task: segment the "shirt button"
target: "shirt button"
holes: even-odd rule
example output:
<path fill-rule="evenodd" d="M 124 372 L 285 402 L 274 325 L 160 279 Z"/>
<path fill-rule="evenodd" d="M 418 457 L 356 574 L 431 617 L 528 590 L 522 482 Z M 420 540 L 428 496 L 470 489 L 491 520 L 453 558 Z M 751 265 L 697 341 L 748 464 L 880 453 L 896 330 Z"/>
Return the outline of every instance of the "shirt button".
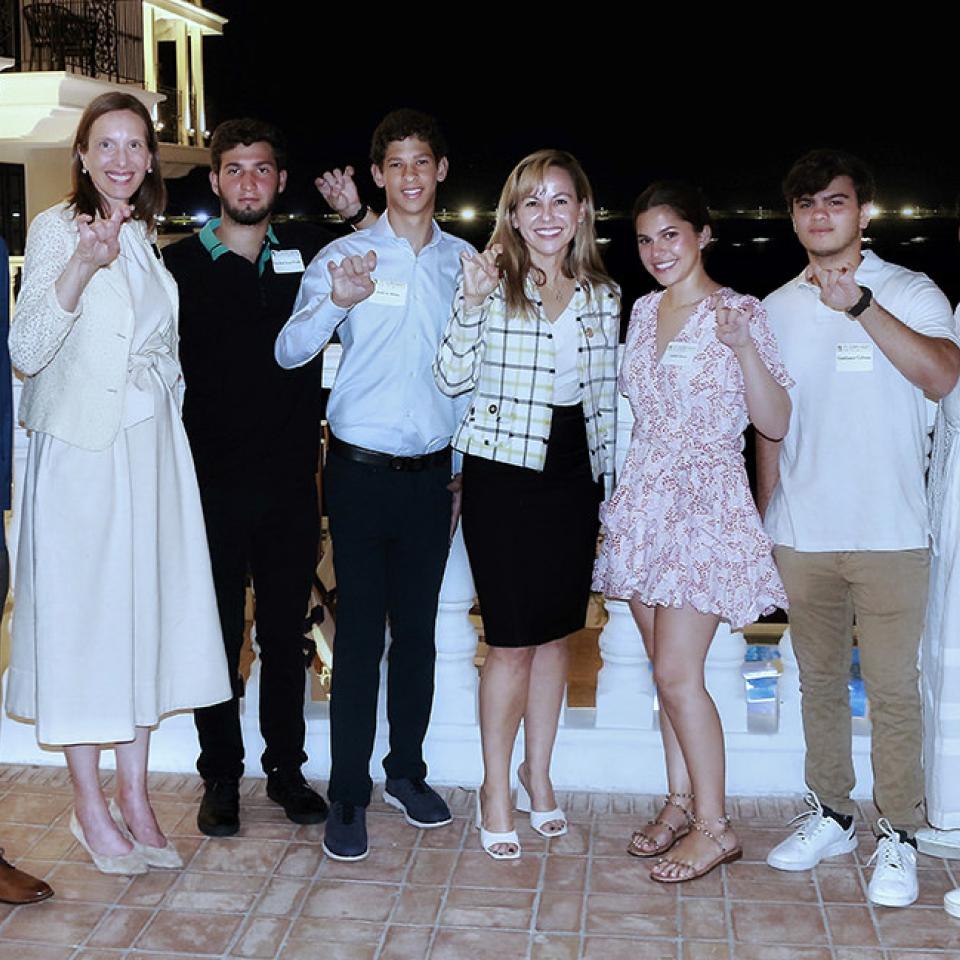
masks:
<path fill-rule="evenodd" d="M 588 326 L 585 330 L 585 335 L 589 338 L 591 338 L 594 334 L 593 328 L 589 327 Z"/>
<path fill-rule="evenodd" d="M 488 412 L 491 414 L 495 414 L 497 412 L 497 408 L 496 404 L 490 404 L 488 408 Z"/>

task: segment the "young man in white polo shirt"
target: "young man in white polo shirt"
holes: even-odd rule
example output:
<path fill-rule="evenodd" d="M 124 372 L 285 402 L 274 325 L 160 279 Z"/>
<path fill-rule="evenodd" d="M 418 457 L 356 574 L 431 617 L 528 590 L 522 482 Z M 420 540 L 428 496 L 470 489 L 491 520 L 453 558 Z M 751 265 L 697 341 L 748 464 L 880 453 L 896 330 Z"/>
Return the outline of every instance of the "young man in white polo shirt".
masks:
<path fill-rule="evenodd" d="M 796 382 L 789 432 L 779 444 L 758 437 L 758 480 L 760 505 L 790 601 L 791 634 L 800 670 L 810 812 L 795 832 L 768 854 L 768 864 L 782 870 L 809 870 L 824 857 L 850 852 L 857 846 L 850 795 L 854 785 L 848 688 L 852 622 L 856 616 L 861 668 L 870 704 L 875 802 L 881 814 L 869 899 L 888 906 L 906 906 L 918 897 L 914 832 L 922 823 L 921 719 L 917 664 L 927 593 L 929 534 L 924 485 L 928 448 L 926 396 L 936 400 L 951 390 L 960 372 L 960 350 L 948 301 L 928 277 L 885 262 L 861 246 L 875 190 L 871 173 L 859 159 L 837 151 L 815 150 L 797 161 L 783 183 L 798 239 L 807 252 L 810 262 L 802 273 L 763 301 L 785 363 Z"/>

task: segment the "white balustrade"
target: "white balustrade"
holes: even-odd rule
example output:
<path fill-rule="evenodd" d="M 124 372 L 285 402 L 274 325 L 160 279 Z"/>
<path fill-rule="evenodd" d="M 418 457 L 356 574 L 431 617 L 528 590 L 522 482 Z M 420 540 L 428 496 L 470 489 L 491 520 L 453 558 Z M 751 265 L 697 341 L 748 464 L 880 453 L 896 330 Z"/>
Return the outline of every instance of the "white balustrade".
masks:
<path fill-rule="evenodd" d="M 436 649 L 435 692 L 432 719 L 432 723 L 474 725 L 477 721 L 477 671 L 474 663 L 477 649 L 477 633 L 469 617 L 475 598 L 474 585 L 462 533 L 462 525 L 458 525 L 451 547 L 441 588 L 436 626 Z"/>
<path fill-rule="evenodd" d="M 743 633 L 732 631 L 726 622 L 720 622 L 707 654 L 704 671 L 707 687 L 716 704 L 724 730 L 727 734 L 747 731 L 747 708 L 745 684 L 742 671 L 746 649 Z"/>
<path fill-rule="evenodd" d="M 655 692 L 649 660 L 627 603 L 607 600 L 608 620 L 599 637 L 602 665 L 597 677 L 596 709 L 566 708 L 558 737 L 552 769 L 557 788 L 655 792 L 664 788 L 662 748 L 655 722 Z M 706 660 L 706 679 L 723 721 L 726 736 L 728 788 L 732 794 L 798 793 L 803 790 L 803 746 L 798 673 L 788 632 L 780 644 L 783 673 L 779 685 L 779 724 L 776 734 L 747 733 L 747 707 L 742 672 L 744 637 L 721 624 Z M 460 530 L 453 542 L 441 590 L 436 627 L 436 690 L 432 719 L 425 747 L 431 778 L 438 783 L 476 784 L 480 778 L 479 733 L 477 723 L 476 633 L 469 618 L 475 590 Z M 198 747 L 190 713 L 165 719 L 153 736 L 151 763 L 153 770 L 193 771 Z M 0 717 L 0 762 L 63 763 L 63 752 L 38 748 L 33 726 L 19 723 Z M 307 700 L 307 775 L 325 779 L 329 770 L 329 704 Z M 259 665 L 254 663 L 241 713 L 250 775 L 259 773 L 258 757 L 263 748 L 257 724 Z M 869 737 L 856 736 L 854 749 L 858 778 L 856 796 L 869 797 L 872 787 L 869 768 Z M 625 401 L 618 407 L 617 462 L 622 465 L 633 422 Z M 375 779 L 383 775 L 378 763 L 388 747 L 385 713 L 381 696 L 378 733 L 371 770 Z M 14 452 L 15 487 L 20 490 L 26 455 L 26 436 L 18 428 Z M 11 560 L 15 557 L 19 510 L 15 510 L 10 524 Z M 104 765 L 112 763 L 112 752 L 104 752 Z"/>
<path fill-rule="evenodd" d="M 609 619 L 600 634 L 599 645 L 603 664 L 597 676 L 596 707 L 596 726 L 643 729 L 647 730 L 653 728 L 655 691 L 649 660 L 639 631 L 626 601 L 608 600 L 605 604 Z"/>

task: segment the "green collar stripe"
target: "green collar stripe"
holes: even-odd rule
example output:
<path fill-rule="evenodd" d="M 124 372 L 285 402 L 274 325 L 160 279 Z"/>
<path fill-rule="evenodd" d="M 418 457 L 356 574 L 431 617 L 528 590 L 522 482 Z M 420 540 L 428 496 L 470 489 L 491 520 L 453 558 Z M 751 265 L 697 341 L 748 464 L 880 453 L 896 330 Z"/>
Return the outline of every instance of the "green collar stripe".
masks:
<path fill-rule="evenodd" d="M 200 241 L 211 257 L 215 261 L 225 254 L 232 251 L 217 236 L 215 232 L 220 225 L 221 217 L 214 217 L 207 221 L 199 234 Z M 272 226 L 268 227 L 266 237 L 258 261 L 258 273 L 261 277 L 271 255 L 271 250 L 280 246 Z"/>

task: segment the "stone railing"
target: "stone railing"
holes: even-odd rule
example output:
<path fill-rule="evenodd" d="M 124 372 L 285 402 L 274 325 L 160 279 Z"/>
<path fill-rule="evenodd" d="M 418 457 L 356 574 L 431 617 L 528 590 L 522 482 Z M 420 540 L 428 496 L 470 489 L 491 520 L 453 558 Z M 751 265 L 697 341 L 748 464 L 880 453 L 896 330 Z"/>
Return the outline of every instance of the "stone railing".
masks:
<path fill-rule="evenodd" d="M 554 783 L 561 789 L 655 792 L 665 789 L 655 692 L 649 661 L 626 603 L 607 602 L 608 620 L 598 640 L 602 664 L 598 677 L 595 708 L 566 708 L 562 713 L 553 766 Z M 746 647 L 743 636 L 721 623 L 706 662 L 707 684 L 717 704 L 726 733 L 728 790 L 736 795 L 795 793 L 803 791 L 803 743 L 799 710 L 799 681 L 788 633 L 779 644 L 783 670 L 779 680 L 773 732 L 750 732 L 743 668 Z M 477 636 L 468 614 L 474 600 L 474 588 L 462 536 L 458 530 L 451 549 L 441 593 L 437 623 L 436 697 L 426 748 L 431 778 L 438 783 L 474 786 L 480 779 L 481 759 L 477 718 Z M 192 718 L 187 714 L 165 719 L 152 738 L 151 765 L 154 770 L 191 771 L 198 751 Z M 33 726 L 0 718 L 0 762 L 62 764 L 62 753 L 37 748 Z M 329 717 L 327 701 L 308 701 L 307 774 L 324 779 L 329 769 Z M 263 749 L 257 722 L 258 664 L 253 665 L 242 714 L 247 755 L 254 759 Z M 854 736 L 858 797 L 870 797 L 869 735 Z M 379 726 L 373 768 L 374 779 L 380 776 L 379 760 L 388 750 L 382 681 Z M 632 427 L 629 409 L 623 401 L 619 413 L 617 444 L 621 463 Z M 15 477 L 21 478 L 27 442 L 19 430 L 15 450 Z M 247 765 L 251 774 L 258 774 L 256 762 Z M 10 533 L 16 536 L 16 513 Z"/>

